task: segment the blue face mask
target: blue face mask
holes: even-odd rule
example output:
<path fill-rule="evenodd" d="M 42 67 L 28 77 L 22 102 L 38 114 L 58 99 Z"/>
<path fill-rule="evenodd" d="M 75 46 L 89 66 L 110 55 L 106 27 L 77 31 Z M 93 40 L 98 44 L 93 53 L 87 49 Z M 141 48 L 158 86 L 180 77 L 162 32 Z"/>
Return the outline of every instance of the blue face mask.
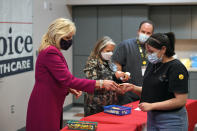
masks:
<path fill-rule="evenodd" d="M 141 43 L 143 43 L 150 37 L 148 35 L 141 33 L 140 33 L 138 38 Z"/>
<path fill-rule="evenodd" d="M 148 54 L 148 61 L 153 64 L 158 64 L 156 63 L 162 62 L 162 57 L 158 58 L 157 53 L 150 53 L 152 54 Z"/>
<path fill-rule="evenodd" d="M 72 38 L 71 40 L 67 40 L 61 39 L 60 44 L 60 48 L 64 50 L 68 50 L 72 44 Z"/>

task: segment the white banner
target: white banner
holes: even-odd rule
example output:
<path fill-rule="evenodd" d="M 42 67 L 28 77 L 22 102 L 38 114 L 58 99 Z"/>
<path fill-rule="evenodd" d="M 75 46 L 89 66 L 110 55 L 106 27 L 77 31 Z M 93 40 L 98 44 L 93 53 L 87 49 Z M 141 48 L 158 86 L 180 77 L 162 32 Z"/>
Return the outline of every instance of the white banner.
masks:
<path fill-rule="evenodd" d="M 33 50 L 32 29 L 32 0 L 1 0 L 0 5 L 0 13 L 1 11 L 0 20 L 0 77 L 2 77 L 15 74 L 33 70 Z"/>

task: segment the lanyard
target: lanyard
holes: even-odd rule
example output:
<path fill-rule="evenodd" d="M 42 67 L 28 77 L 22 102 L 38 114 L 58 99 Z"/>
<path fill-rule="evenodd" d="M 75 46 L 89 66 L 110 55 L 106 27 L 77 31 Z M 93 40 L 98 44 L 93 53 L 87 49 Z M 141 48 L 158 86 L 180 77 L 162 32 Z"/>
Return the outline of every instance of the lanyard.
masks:
<path fill-rule="evenodd" d="M 140 55 L 142 59 L 142 66 L 146 66 L 147 62 L 145 51 L 143 51 L 143 50 L 140 43 L 139 44 L 139 40 L 137 40 L 138 50 L 139 48 Z"/>

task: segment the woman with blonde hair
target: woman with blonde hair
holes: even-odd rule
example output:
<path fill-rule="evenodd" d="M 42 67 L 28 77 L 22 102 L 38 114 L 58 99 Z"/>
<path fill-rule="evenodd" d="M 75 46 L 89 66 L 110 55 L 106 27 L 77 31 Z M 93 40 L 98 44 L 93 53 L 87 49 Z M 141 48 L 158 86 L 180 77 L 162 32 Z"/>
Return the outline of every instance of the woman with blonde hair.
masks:
<path fill-rule="evenodd" d="M 26 125 L 26 131 L 60 131 L 60 122 L 63 104 L 66 96 L 70 92 L 76 95 L 77 97 L 81 95 L 79 90 L 88 92 L 93 93 L 95 88 L 104 88 L 108 90 L 114 90 L 119 86 L 115 82 L 108 80 L 96 80 L 98 81 L 93 80 L 81 79 L 74 77 L 70 72 L 68 68 L 67 63 L 63 55 L 60 50 L 67 50 L 72 44 L 72 36 L 76 33 L 76 28 L 73 22 L 68 19 L 60 18 L 52 22 L 48 29 L 47 33 L 43 36 L 41 44 L 39 48 L 39 54 L 36 62 L 35 77 L 35 84 L 30 97 L 28 105 Z"/>

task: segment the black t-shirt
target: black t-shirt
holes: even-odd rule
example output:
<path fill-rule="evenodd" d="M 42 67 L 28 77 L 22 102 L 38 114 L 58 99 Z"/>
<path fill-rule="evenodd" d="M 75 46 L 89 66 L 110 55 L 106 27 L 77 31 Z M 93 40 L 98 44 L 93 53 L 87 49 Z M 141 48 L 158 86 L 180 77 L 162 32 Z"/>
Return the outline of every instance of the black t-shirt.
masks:
<path fill-rule="evenodd" d="M 147 102 L 151 103 L 164 101 L 175 97 L 174 94 L 175 93 L 188 93 L 188 77 L 189 77 L 187 69 L 185 67 L 179 60 L 175 59 L 166 63 L 162 63 L 154 64 L 149 63 L 145 72 L 142 89 L 141 100 L 139 101 L 143 102 Z"/>

